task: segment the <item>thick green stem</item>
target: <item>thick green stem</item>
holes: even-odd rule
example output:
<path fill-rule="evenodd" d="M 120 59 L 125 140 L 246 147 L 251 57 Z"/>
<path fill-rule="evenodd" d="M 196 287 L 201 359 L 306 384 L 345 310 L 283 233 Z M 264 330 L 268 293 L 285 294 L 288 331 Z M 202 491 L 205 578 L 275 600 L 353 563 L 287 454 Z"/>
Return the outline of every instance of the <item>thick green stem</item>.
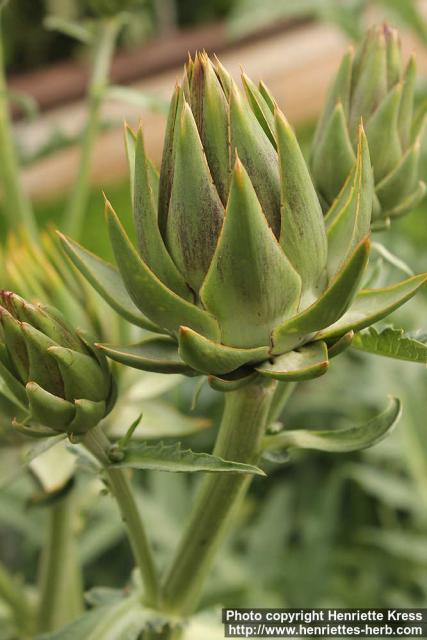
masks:
<path fill-rule="evenodd" d="M 101 109 L 106 90 L 108 86 L 110 67 L 117 37 L 121 24 L 120 16 L 105 20 L 100 26 L 93 55 L 93 63 L 88 92 L 88 116 L 83 135 L 78 171 L 72 192 L 65 212 L 64 225 L 65 231 L 76 239 L 80 236 L 89 195 L 91 162 L 93 150 L 100 124 Z"/>
<path fill-rule="evenodd" d="M 12 125 L 10 116 L 7 84 L 5 75 L 3 45 L 0 32 L 0 178 L 3 194 L 2 193 L 3 208 L 10 228 L 15 230 L 22 226 L 26 229 L 31 238 L 38 239 L 37 228 L 30 202 L 23 189 L 20 173 L 20 169 L 12 134 Z M 0 12 L 0 30 L 2 29 L 1 20 L 1 9 Z"/>
<path fill-rule="evenodd" d="M 248 475 L 232 474 L 211 474 L 204 478 L 186 530 L 171 567 L 164 582 L 163 593 L 165 610 L 181 615 L 189 615 L 197 605 L 204 581 L 210 569 L 216 553 L 250 484 L 252 477 Z M 254 464 L 259 456 L 259 447 L 267 422 L 269 410 L 275 387 L 275 382 L 251 384 L 239 390 L 225 394 L 225 406 L 214 454 L 229 460 Z"/>
<path fill-rule="evenodd" d="M 111 491 L 117 502 L 123 520 L 126 526 L 135 561 L 140 571 L 145 590 L 145 600 L 147 604 L 153 607 L 157 606 L 159 602 L 159 582 L 151 548 L 139 510 L 135 500 L 131 485 L 125 470 L 118 468 L 111 468 L 108 453 L 111 446 L 109 441 L 99 426 L 89 431 L 83 439 L 83 444 L 102 465 L 106 473 Z"/>
<path fill-rule="evenodd" d="M 78 616 L 83 610 L 83 598 L 82 581 L 75 542 L 75 516 L 74 493 L 71 489 L 64 497 L 57 500 L 49 509 L 49 519 L 46 543 L 42 553 L 39 582 L 40 588 L 40 598 L 38 616 L 38 626 L 39 632 L 47 632 L 57 630 Z"/>
<path fill-rule="evenodd" d="M 27 598 L 26 594 L 14 578 L 7 570 L 4 566 L 0 564 L 0 599 L 7 604 L 13 614 L 16 625 L 23 633 L 23 637 L 29 637 L 33 628 L 33 611 Z"/>

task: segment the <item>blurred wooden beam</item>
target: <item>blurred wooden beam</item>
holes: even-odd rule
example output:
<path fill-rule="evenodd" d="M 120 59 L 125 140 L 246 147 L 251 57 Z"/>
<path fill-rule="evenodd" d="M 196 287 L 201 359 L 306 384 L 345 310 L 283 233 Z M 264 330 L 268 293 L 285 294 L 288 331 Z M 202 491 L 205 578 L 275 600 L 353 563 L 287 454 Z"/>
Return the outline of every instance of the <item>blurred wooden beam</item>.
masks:
<path fill-rule="evenodd" d="M 319 112 L 328 86 L 347 44 L 343 35 L 334 28 L 323 24 L 312 24 L 296 28 L 288 32 L 274 34 L 263 40 L 247 43 L 222 53 L 221 60 L 237 80 L 242 62 L 247 74 L 256 80 L 263 79 L 270 88 L 291 122 L 295 125 L 315 117 Z M 42 198 L 63 193 L 68 190 L 74 178 L 79 156 L 78 148 L 74 147 L 61 151 L 24 171 L 25 186 L 33 198 Z M 100 134 L 93 157 L 92 180 L 95 185 L 105 185 L 112 181 L 122 180 L 127 171 L 122 139 L 122 132 L 120 128 Z M 85 105 L 81 102 L 64 106 L 41 116 L 35 124 L 19 123 L 18 134 L 28 147 L 37 147 L 55 126 L 66 130 L 70 133 L 77 131 L 82 127 L 85 119 Z M 134 125 L 142 115 L 148 151 L 156 162 L 160 160 L 164 127 L 164 117 L 151 112 L 141 113 L 140 109 L 121 104 L 108 103 L 103 111 L 106 119 L 120 121 L 126 120 Z M 145 79 L 133 85 L 138 89 L 168 97 L 181 70 L 181 64 L 175 68 Z M 402 38 L 405 55 L 416 51 L 420 74 L 427 75 L 427 50 L 411 33 L 403 32 Z M 381 15 L 376 14 L 376 22 Z M 424 5 L 427 14 L 427 1 Z"/>

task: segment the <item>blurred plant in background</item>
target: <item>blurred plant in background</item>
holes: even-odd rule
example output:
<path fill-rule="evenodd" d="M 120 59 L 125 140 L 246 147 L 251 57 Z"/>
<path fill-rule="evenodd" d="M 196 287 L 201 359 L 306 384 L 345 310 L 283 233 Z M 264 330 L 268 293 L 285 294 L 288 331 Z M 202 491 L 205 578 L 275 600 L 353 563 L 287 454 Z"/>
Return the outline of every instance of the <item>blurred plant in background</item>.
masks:
<path fill-rule="evenodd" d="M 423 41 L 427 44 L 427 27 L 424 19 L 417 6 L 417 0 L 276 0 L 267 0 L 261 4 L 253 0 L 237 0 L 229 16 L 229 26 L 231 33 L 235 36 L 258 29 L 261 25 L 266 26 L 270 25 L 279 19 L 313 19 L 332 23 L 353 40 L 359 40 L 363 37 L 365 26 L 364 17 L 367 9 L 375 8 L 383 14 L 385 18 L 414 30 Z"/>

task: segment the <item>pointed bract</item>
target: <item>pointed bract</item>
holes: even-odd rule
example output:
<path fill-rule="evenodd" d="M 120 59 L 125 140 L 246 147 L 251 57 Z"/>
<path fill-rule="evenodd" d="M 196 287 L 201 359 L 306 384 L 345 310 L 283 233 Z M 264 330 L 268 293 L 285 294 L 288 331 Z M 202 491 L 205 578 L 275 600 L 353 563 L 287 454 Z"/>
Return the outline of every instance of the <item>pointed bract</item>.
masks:
<path fill-rule="evenodd" d="M 218 320 L 221 330 L 221 341 L 230 346 L 244 348 L 270 345 L 270 333 L 278 322 L 294 313 L 299 302 L 301 287 L 301 279 L 281 249 L 268 224 L 248 175 L 238 158 L 234 169 L 224 226 L 210 268 L 200 293 L 203 304 Z"/>
<path fill-rule="evenodd" d="M 173 181 L 168 214 L 166 240 L 169 251 L 176 265 L 193 291 L 198 292 L 206 274 L 216 246 L 224 216 L 224 209 L 212 179 L 194 119 L 189 107 L 186 102 L 183 107 L 175 142 L 176 146 Z"/>
<path fill-rule="evenodd" d="M 307 306 L 323 292 L 327 283 L 327 242 L 322 212 L 320 204 L 310 177 L 309 172 L 293 131 L 281 112 L 276 110 L 276 132 L 278 144 L 281 178 L 281 223 L 280 242 L 282 249 L 301 278 L 302 284 L 302 304 Z"/>

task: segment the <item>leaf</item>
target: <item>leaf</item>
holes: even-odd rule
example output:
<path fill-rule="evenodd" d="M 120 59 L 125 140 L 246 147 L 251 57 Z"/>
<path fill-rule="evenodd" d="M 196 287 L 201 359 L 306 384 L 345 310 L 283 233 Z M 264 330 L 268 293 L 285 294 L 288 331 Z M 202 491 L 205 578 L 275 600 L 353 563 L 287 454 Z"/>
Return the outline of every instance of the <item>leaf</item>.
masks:
<path fill-rule="evenodd" d="M 373 418 L 365 424 L 336 430 L 302 430 L 285 431 L 276 435 L 263 437 L 263 449 L 268 450 L 294 448 L 311 449 L 329 452 L 344 452 L 357 451 L 372 446 L 384 438 L 400 417 L 401 413 L 401 402 L 396 398 L 391 398 L 388 406 L 385 411 Z"/>
<path fill-rule="evenodd" d="M 383 468 L 378 468 L 372 465 L 359 463 L 347 465 L 343 470 L 345 477 L 351 479 L 359 484 L 363 491 L 377 500 L 381 505 L 386 506 L 394 510 L 400 510 L 405 512 L 409 512 L 415 515 L 420 513 L 420 497 L 414 489 L 414 485 L 412 480 L 394 471 Z"/>
<path fill-rule="evenodd" d="M 99 258 L 71 239 L 58 232 L 59 237 L 62 242 L 65 251 L 73 263 L 88 281 L 111 307 L 131 323 L 146 329 L 157 332 L 161 331 L 157 328 L 155 324 L 143 316 L 131 299 L 124 285 L 119 272 L 113 265 Z"/>
<path fill-rule="evenodd" d="M 385 328 L 379 331 L 375 327 L 371 327 L 367 330 L 356 334 L 353 341 L 352 346 L 361 351 L 392 358 L 400 360 L 404 360 L 417 363 L 427 364 L 427 345 L 416 339 L 405 334 L 403 329 L 394 329 L 390 327 Z"/>
<path fill-rule="evenodd" d="M 379 257 L 392 266 L 407 276 L 411 277 L 415 275 L 411 268 L 401 259 L 392 253 L 385 247 L 381 243 L 373 242 L 371 246 L 373 252 L 377 253 Z"/>
<path fill-rule="evenodd" d="M 255 369 L 263 376 L 284 381 L 296 381 L 314 378 L 318 377 L 326 373 L 329 364 L 328 359 L 328 350 L 325 342 L 319 342 L 306 345 L 302 347 L 297 351 L 291 351 L 275 358 L 273 363 L 267 362 Z"/>
<path fill-rule="evenodd" d="M 145 92 L 128 86 L 113 85 L 108 87 L 105 98 L 120 101 L 134 106 L 163 114 L 168 114 L 168 103 L 162 96 Z"/>
<path fill-rule="evenodd" d="M 44 27 L 49 30 L 56 31 L 74 39 L 84 44 L 89 45 L 94 41 L 94 34 L 80 23 L 66 19 L 56 15 L 49 15 L 44 21 Z"/>
<path fill-rule="evenodd" d="M 419 274 L 393 285 L 380 289 L 367 289 L 363 290 L 358 294 L 349 310 L 334 324 L 317 334 L 317 339 L 328 339 L 332 337 L 338 337 L 351 330 L 361 330 L 383 318 L 412 298 L 420 287 L 425 284 L 427 278 L 427 274 Z"/>
<path fill-rule="evenodd" d="M 172 339 L 166 336 L 158 336 L 160 337 L 149 338 L 134 345 L 124 346 L 105 344 L 98 344 L 97 347 L 113 360 L 121 363 L 127 366 L 142 370 L 160 373 L 191 373 L 191 369 L 185 364 L 178 355 L 177 346 L 176 342 Z"/>
<path fill-rule="evenodd" d="M 140 593 L 138 597 L 134 596 L 123 598 L 118 602 L 90 610 L 77 619 L 58 631 L 38 636 L 38 640 L 74 640 L 78 638 L 89 640 L 116 640 L 120 638 L 128 640 L 137 640 L 141 637 L 141 633 L 144 629 L 161 627 L 167 622 L 167 618 L 159 613 L 142 607 L 140 603 Z"/>
<path fill-rule="evenodd" d="M 66 444 L 63 440 L 57 446 L 47 449 L 30 462 L 30 468 L 32 472 L 37 478 L 44 492 L 53 494 L 61 490 L 69 482 L 75 471 L 75 458 L 66 448 Z"/>
<path fill-rule="evenodd" d="M 110 467 L 129 467 L 137 469 L 147 469 L 172 472 L 197 472 L 201 471 L 212 472 L 226 472 L 252 474 L 264 476 L 265 474 L 261 469 L 255 466 L 226 460 L 210 454 L 194 452 L 190 450 L 182 450 L 180 443 L 166 445 L 162 442 L 155 445 L 144 444 L 127 447 L 119 452 L 124 457 L 119 461 L 111 464 Z"/>

